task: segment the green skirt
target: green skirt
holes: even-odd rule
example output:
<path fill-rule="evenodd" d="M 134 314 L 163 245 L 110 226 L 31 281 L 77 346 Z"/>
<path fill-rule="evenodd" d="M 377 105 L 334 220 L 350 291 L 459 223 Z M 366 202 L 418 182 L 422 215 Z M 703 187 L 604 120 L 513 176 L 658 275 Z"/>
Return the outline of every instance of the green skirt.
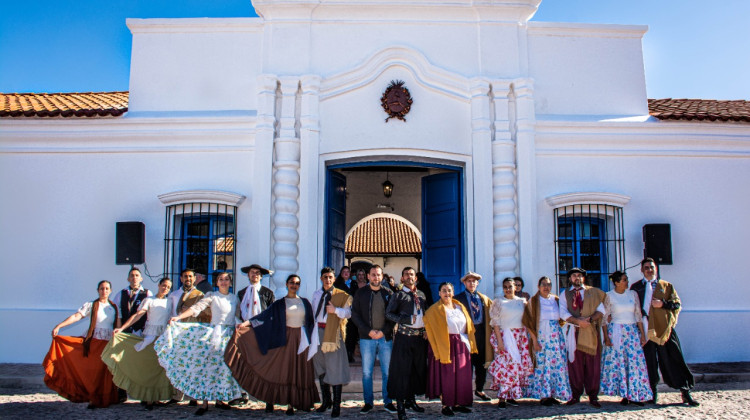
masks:
<path fill-rule="evenodd" d="M 158 361 L 153 344 L 149 345 L 140 352 L 135 350 L 134 346 L 143 341 L 143 338 L 127 333 L 117 333 L 109 342 L 102 352 L 102 359 L 113 376 L 113 382 L 120 388 L 125 389 L 131 398 L 143 401 L 157 401 L 171 399 L 174 393 L 174 389 Z"/>

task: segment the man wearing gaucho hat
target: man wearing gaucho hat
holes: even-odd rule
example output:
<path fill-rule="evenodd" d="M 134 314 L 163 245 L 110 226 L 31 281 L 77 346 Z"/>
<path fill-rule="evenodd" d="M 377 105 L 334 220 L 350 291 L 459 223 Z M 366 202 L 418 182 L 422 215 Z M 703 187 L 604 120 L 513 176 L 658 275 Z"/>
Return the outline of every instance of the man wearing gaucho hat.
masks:
<path fill-rule="evenodd" d="M 250 284 L 248 287 L 244 288 L 237 293 L 240 302 L 241 316 L 243 321 L 248 320 L 263 311 L 274 302 L 275 298 L 273 291 L 260 283 L 262 276 L 272 274 L 271 271 L 257 264 L 254 264 L 240 268 L 243 273 L 247 274 Z"/>
<path fill-rule="evenodd" d="M 567 276 L 571 285 L 564 293 L 559 300 L 560 310 L 560 317 L 566 321 L 565 330 L 568 353 L 568 366 L 572 397 L 566 404 L 571 405 L 578 403 L 584 391 L 588 395 L 590 404 L 596 408 L 602 407 L 598 401 L 598 395 L 600 386 L 601 356 L 600 322 L 604 315 L 605 309 L 603 303 L 606 295 L 602 290 L 584 284 L 586 271 L 577 267 L 569 270 Z"/>

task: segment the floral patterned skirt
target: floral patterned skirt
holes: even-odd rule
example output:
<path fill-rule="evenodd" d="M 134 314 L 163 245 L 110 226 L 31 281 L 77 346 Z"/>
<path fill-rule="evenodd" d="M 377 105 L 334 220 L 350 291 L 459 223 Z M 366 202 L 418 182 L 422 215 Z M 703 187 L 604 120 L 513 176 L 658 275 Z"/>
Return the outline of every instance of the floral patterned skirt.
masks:
<path fill-rule="evenodd" d="M 640 332 L 636 324 L 609 324 L 608 333 L 613 346 L 604 346 L 601 371 L 601 391 L 602 395 L 617 396 L 633 401 L 643 402 L 653 398 L 644 355 L 640 342 Z M 615 338 L 615 328 L 621 328 L 622 341 L 619 350 Z"/>
<path fill-rule="evenodd" d="M 206 400 L 229 401 L 240 397 L 241 390 L 224 361 L 225 348 L 234 331 L 234 327 L 224 326 L 212 326 L 207 324 L 175 322 L 169 325 L 165 331 L 156 341 L 154 345 L 160 364 L 164 369 L 168 378 L 174 387 L 192 398 Z"/>
<path fill-rule="evenodd" d="M 507 350 L 495 354 L 494 359 L 489 366 L 488 371 L 492 379 L 491 390 L 498 390 L 498 397 L 506 399 L 517 399 L 523 397 L 522 388 L 528 385 L 528 377 L 533 372 L 533 367 L 528 347 L 529 341 L 525 328 L 515 328 L 511 330 L 516 342 L 520 356 L 520 363 L 514 361 Z M 493 331 L 490 338 L 490 342 L 493 348 L 497 348 L 498 340 Z M 501 331 L 502 335 L 506 331 Z"/>
<path fill-rule="evenodd" d="M 535 353 L 536 365 L 532 374 L 529 378 L 529 382 L 523 391 L 525 397 L 538 399 L 553 398 L 566 401 L 572 398 L 567 366 L 567 355 L 563 333 L 558 321 L 549 320 L 544 322 L 550 323 L 546 329 L 549 333 L 547 337 L 540 330 L 538 340 L 541 350 Z"/>

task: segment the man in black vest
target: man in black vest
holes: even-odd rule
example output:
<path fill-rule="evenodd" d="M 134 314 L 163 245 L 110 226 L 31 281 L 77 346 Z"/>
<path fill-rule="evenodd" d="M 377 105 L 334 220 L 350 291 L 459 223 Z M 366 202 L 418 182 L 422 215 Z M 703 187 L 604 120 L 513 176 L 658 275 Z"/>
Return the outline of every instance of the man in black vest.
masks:
<path fill-rule="evenodd" d="M 241 303 L 241 315 L 243 321 L 248 320 L 261 312 L 271 305 L 276 300 L 272 290 L 260 284 L 262 276 L 271 274 L 271 271 L 257 264 L 254 264 L 240 268 L 243 273 L 247 274 L 250 284 L 249 286 L 244 288 L 237 293 L 238 298 Z"/>
<path fill-rule="evenodd" d="M 482 401 L 489 401 L 491 398 L 484 393 L 483 389 L 486 382 L 486 371 L 485 364 L 491 363 L 494 357 L 494 352 L 491 345 L 489 345 L 489 339 L 491 330 L 490 321 L 490 308 L 493 301 L 485 295 L 478 292 L 477 288 L 482 276 L 476 273 L 470 271 L 463 276 L 461 280 L 466 289 L 463 293 L 460 293 L 454 297 L 465 306 L 475 327 L 475 337 L 478 353 L 476 354 L 471 354 L 471 364 L 474 369 L 475 379 L 475 390 L 474 395 Z"/>
<path fill-rule="evenodd" d="M 129 287 L 124 288 L 113 296 L 112 301 L 118 308 L 122 324 L 124 324 L 131 316 L 137 312 L 142 302 L 148 297 L 153 296 L 152 292 L 143 288 L 141 284 L 142 280 L 141 272 L 138 268 L 132 267 L 128 274 Z M 143 329 L 146 323 L 147 317 L 143 317 L 123 332 L 141 335 Z"/>

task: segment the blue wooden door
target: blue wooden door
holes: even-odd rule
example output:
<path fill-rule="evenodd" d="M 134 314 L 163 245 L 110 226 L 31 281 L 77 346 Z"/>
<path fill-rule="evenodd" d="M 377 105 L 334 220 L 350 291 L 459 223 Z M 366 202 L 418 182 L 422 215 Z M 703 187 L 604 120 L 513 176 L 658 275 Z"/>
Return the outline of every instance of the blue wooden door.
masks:
<path fill-rule="evenodd" d="M 342 174 L 329 169 L 327 179 L 327 186 L 326 197 L 327 207 L 326 230 L 326 264 L 338 271 L 344 264 L 345 259 L 346 199 L 346 177 Z"/>
<path fill-rule="evenodd" d="M 456 295 L 464 290 L 464 286 L 460 283 L 461 271 L 463 266 L 462 225 L 460 172 L 447 172 L 422 178 L 422 234 L 423 256 L 423 271 L 431 287 L 435 301 L 439 300 L 438 289 L 439 284 L 446 281 L 453 283 Z"/>

